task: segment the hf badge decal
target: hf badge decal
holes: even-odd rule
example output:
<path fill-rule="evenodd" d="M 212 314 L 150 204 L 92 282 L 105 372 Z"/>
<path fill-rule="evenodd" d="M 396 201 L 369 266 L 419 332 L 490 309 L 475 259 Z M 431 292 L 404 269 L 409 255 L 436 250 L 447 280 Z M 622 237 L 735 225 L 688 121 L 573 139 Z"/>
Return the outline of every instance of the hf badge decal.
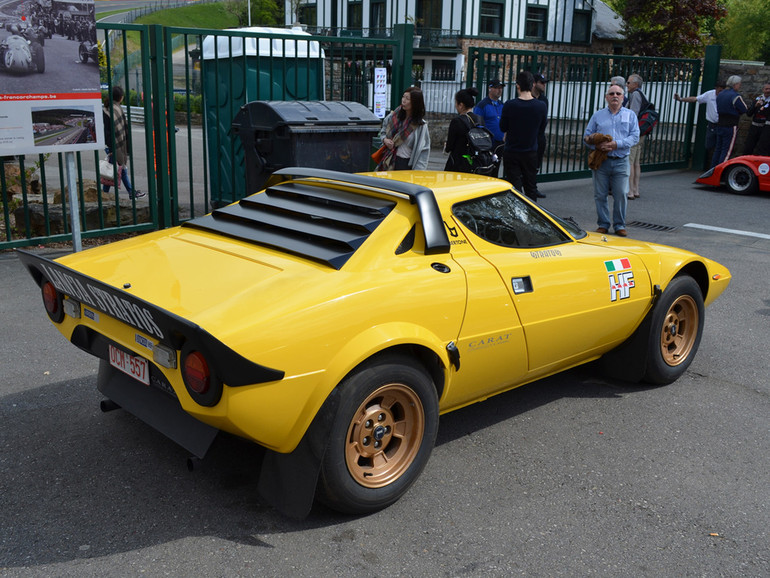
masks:
<path fill-rule="evenodd" d="M 626 299 L 630 297 L 630 290 L 635 286 L 633 272 L 631 268 L 630 260 L 626 258 L 604 261 L 605 269 L 609 273 L 608 277 L 610 286 L 610 296 L 612 302 L 622 299 Z"/>

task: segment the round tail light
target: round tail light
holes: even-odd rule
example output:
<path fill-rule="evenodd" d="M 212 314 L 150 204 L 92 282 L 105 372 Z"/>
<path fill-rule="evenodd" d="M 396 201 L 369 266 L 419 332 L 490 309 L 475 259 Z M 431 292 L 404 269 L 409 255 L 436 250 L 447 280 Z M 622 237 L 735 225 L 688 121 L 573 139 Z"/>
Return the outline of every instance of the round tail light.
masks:
<path fill-rule="evenodd" d="M 218 404 L 223 394 L 223 384 L 217 373 L 216 364 L 210 362 L 204 352 L 192 342 L 188 342 L 183 346 L 181 354 L 181 367 L 180 371 L 187 391 L 193 400 L 200 405 L 207 407 L 212 407 Z"/>
<path fill-rule="evenodd" d="M 63 301 L 63 296 L 59 293 L 51 282 L 46 280 L 41 285 L 41 290 L 45 308 L 48 315 L 51 320 L 57 323 L 61 322 L 64 316 Z"/>
<path fill-rule="evenodd" d="M 186 385 L 194 392 L 200 395 L 205 395 L 209 390 L 211 383 L 211 375 L 208 363 L 202 353 L 198 351 L 191 351 L 185 358 L 183 366 L 183 375 Z"/>

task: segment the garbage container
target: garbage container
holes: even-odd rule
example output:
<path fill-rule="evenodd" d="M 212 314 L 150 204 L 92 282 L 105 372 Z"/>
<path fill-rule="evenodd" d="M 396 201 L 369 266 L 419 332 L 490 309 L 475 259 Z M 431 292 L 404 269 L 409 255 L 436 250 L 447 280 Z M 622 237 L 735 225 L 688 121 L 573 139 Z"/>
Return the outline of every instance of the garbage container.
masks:
<path fill-rule="evenodd" d="M 294 101 L 255 101 L 244 105 L 236 116 L 232 125 L 233 133 L 240 137 L 244 152 L 246 179 L 246 193 L 251 194 L 260 190 L 271 174 L 278 169 L 291 166 L 322 168 L 346 172 L 364 172 L 369 170 L 371 160 L 372 138 L 380 131 L 381 121 L 369 109 L 357 102 Z"/>
<path fill-rule="evenodd" d="M 212 199 L 216 201 L 221 197 L 225 203 L 244 196 L 243 153 L 239 141 L 230 134 L 231 123 L 242 105 L 254 100 L 318 100 L 323 98 L 324 74 L 324 52 L 318 41 L 309 40 L 310 34 L 299 29 L 284 29 L 260 27 L 237 29 L 238 37 L 231 31 L 204 37 L 201 48 L 201 57 L 207 144 L 209 152 L 209 177 Z M 275 33 L 289 38 L 276 38 Z"/>

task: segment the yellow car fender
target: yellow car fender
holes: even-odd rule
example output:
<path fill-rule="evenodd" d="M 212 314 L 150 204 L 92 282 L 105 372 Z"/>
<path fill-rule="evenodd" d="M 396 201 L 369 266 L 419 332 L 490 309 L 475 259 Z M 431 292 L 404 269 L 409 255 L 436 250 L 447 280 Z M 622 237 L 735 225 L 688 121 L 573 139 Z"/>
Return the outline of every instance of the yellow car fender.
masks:
<path fill-rule="evenodd" d="M 416 346 L 431 351 L 438 359 L 446 377 L 451 363 L 446 347 L 449 341 L 444 341 L 432 332 L 423 327 L 405 322 L 394 322 L 372 327 L 350 339 L 330 360 L 313 394 L 309 397 L 293 431 L 298 433 L 287 439 L 282 451 L 292 451 L 309 426 L 319 409 L 333 389 L 339 385 L 343 379 L 363 363 L 380 353 L 399 346 Z M 436 384 L 439 394 L 443 384 Z"/>

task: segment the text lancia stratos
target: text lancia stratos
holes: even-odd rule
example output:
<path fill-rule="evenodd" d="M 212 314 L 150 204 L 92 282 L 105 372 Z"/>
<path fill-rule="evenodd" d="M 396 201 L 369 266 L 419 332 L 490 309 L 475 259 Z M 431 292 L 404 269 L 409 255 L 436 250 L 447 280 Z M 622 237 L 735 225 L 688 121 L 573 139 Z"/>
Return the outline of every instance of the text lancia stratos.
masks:
<path fill-rule="evenodd" d="M 704 307 L 726 290 L 731 273 L 716 262 L 684 250 L 586 232 L 532 204 L 503 181 L 474 175 L 420 171 L 353 175 L 323 170 L 288 168 L 274 173 L 264 191 L 179 226 L 51 260 L 22 251 L 21 258 L 39 285 L 49 318 L 72 343 L 99 358 L 98 389 L 111 401 L 133 413 L 201 458 L 220 429 L 267 447 L 259 484 L 260 493 L 284 512 L 300 516 L 308 513 L 315 497 L 341 512 L 367 513 L 390 505 L 406 492 L 426 465 L 437 434 L 439 415 L 600 357 L 614 377 L 656 384 L 670 384 L 685 372 L 696 354 L 704 325 Z"/>

